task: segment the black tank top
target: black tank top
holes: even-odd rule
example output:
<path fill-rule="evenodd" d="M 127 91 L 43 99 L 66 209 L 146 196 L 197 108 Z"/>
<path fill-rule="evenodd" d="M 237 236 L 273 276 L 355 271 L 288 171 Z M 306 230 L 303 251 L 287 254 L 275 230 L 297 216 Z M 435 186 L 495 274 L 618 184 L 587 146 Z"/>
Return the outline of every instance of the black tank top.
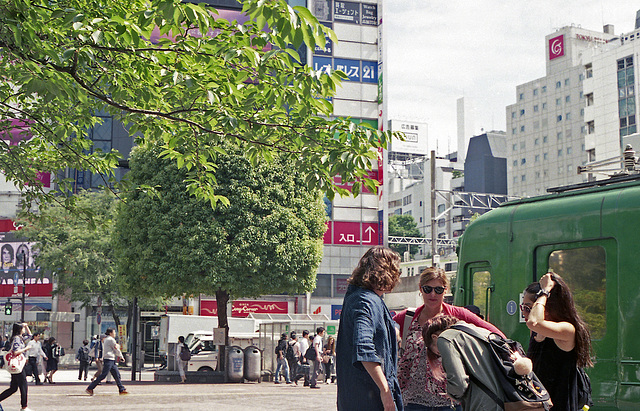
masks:
<path fill-rule="evenodd" d="M 533 370 L 545 387 L 549 393 L 553 404 L 552 411 L 577 411 L 576 364 L 576 360 L 575 348 L 568 352 L 561 350 L 552 338 L 546 338 L 541 342 L 537 342 L 534 337 L 536 333 L 532 333 L 527 354 L 533 363 Z"/>

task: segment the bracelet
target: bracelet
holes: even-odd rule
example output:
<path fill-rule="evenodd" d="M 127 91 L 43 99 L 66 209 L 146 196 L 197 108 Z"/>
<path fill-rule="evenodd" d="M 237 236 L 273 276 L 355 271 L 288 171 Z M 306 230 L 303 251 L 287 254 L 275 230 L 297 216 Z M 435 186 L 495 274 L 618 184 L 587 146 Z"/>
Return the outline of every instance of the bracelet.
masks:
<path fill-rule="evenodd" d="M 546 296 L 548 298 L 550 294 L 549 291 L 547 291 L 543 289 L 541 289 L 536 295 L 536 300 L 542 296 Z"/>

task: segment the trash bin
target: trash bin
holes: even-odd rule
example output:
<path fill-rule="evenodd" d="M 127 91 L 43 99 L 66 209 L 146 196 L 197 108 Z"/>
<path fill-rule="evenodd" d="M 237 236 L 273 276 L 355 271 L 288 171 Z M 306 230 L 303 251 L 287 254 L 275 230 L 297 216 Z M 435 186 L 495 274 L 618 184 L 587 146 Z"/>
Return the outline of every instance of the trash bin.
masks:
<path fill-rule="evenodd" d="M 244 369 L 244 354 L 241 348 L 237 346 L 231 346 L 227 348 L 227 359 L 226 363 L 227 377 L 228 381 L 233 382 L 242 382 L 243 378 Z"/>
<path fill-rule="evenodd" d="M 250 381 L 260 381 L 261 371 L 261 353 L 259 348 L 255 346 L 249 346 L 244 349 L 244 379 Z"/>

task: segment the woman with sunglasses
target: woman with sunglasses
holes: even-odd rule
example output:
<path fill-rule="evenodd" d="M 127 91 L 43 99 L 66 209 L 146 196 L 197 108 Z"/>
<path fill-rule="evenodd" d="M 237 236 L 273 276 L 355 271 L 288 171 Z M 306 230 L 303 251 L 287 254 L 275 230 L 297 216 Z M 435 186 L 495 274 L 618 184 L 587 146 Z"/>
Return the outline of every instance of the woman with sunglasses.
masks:
<path fill-rule="evenodd" d="M 533 370 L 547 389 L 553 403 L 551 410 L 578 410 L 577 375 L 577 367 L 589 367 L 593 365 L 590 357 L 591 345 L 589 331 L 576 309 L 570 288 L 558 274 L 547 273 L 538 282 L 530 284 L 525 290 L 521 307 L 527 326 L 532 332 L 527 356 L 533 361 Z"/>
<path fill-rule="evenodd" d="M 415 313 L 404 310 L 395 315 L 394 319 L 400 326 L 400 334 L 403 338 L 401 354 L 398 363 L 398 377 L 406 411 L 434 411 L 455 409 L 460 411 L 459 404 L 454 404 L 446 395 L 446 381 L 438 377 L 444 370 L 432 370 L 423 350 L 426 350 L 422 334 L 422 328 L 430 320 L 441 315 L 448 315 L 499 334 L 504 337 L 503 333 L 495 327 L 467 309 L 450 305 L 444 302 L 445 293 L 449 287 L 449 281 L 443 269 L 434 267 L 428 267 L 421 273 L 419 282 L 420 292 L 424 304 L 416 309 Z M 408 327 L 405 333 L 405 323 Z"/>

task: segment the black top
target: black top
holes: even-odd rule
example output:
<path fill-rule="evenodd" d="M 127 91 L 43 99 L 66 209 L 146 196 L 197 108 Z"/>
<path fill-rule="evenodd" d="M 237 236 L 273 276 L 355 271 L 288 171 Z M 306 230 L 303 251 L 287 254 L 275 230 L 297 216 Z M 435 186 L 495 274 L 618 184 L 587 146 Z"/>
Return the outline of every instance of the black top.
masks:
<path fill-rule="evenodd" d="M 552 411 L 573 411 L 578 409 L 577 400 L 576 375 L 576 358 L 575 349 L 568 352 L 561 349 L 557 346 L 554 340 L 550 338 L 546 338 L 541 342 L 537 342 L 534 337 L 537 333 L 532 333 L 527 354 L 533 363 L 533 370 L 549 393 L 553 404 Z"/>

